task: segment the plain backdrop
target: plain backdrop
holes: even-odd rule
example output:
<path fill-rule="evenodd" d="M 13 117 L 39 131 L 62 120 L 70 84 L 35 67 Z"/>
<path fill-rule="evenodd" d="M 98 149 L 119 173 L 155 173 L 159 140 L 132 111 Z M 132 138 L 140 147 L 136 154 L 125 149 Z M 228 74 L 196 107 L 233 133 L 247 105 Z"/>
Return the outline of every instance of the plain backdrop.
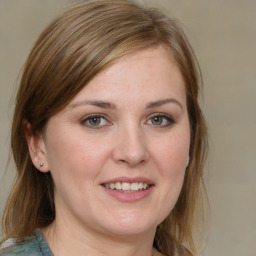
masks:
<path fill-rule="evenodd" d="M 204 98 L 202 105 L 209 126 L 210 138 L 210 153 L 206 171 L 206 181 L 211 209 L 209 240 L 205 252 L 205 256 L 256 256 L 256 169 L 255 165 L 256 153 L 256 30 L 256 0 L 250 0 L 154 0 L 140 0 L 144 4 L 157 7 L 165 11 L 169 15 L 177 17 L 183 24 L 186 32 L 194 48 L 201 66 L 204 79 Z M 62 13 L 68 6 L 79 1 L 57 0 L 0 0 L 0 213 L 2 213 L 7 196 L 9 192 L 15 172 L 12 163 L 6 171 L 5 167 L 8 160 L 10 132 L 14 98 L 20 75 L 20 71 L 33 44 L 43 29 L 57 14 Z"/>

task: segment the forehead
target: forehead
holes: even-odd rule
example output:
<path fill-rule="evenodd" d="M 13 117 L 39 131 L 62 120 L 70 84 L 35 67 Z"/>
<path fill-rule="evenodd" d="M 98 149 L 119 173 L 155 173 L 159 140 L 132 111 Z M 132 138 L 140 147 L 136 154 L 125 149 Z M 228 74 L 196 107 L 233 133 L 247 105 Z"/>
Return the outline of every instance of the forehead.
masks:
<path fill-rule="evenodd" d="M 157 97 L 174 96 L 180 99 L 184 98 L 185 92 L 185 87 L 183 78 L 179 69 L 172 55 L 162 46 L 158 46 L 158 47 L 142 49 L 129 54 L 123 57 L 101 72 L 86 85 L 76 96 L 71 103 L 84 100 L 86 98 L 91 97 L 102 98 L 106 100 L 110 99 L 123 101 L 128 100 L 134 101 L 153 100 Z"/>

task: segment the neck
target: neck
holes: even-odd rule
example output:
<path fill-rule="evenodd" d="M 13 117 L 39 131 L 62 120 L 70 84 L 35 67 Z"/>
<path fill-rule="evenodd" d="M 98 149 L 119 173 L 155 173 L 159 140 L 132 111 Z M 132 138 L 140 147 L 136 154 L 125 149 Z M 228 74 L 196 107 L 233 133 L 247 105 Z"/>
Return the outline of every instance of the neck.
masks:
<path fill-rule="evenodd" d="M 68 223 L 62 222 L 54 221 L 51 225 L 42 230 L 43 233 L 52 251 L 55 256 L 78 255 L 110 256 L 153 256 L 160 255 L 152 248 L 155 230 L 149 231 L 144 234 L 140 234 L 123 236 L 112 234 L 106 234 L 93 231 L 77 225 L 68 225 Z"/>

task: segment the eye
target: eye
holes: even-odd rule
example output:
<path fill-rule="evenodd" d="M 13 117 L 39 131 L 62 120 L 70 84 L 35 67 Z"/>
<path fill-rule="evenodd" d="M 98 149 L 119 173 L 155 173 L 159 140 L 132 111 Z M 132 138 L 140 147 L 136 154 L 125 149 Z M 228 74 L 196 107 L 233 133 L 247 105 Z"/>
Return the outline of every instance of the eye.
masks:
<path fill-rule="evenodd" d="M 98 129 L 105 126 L 111 125 L 111 123 L 102 115 L 96 114 L 92 114 L 90 115 L 85 117 L 81 122 L 81 124 L 90 128 L 94 129 Z"/>
<path fill-rule="evenodd" d="M 173 118 L 171 116 L 164 114 L 156 113 L 158 114 L 154 114 L 150 116 L 150 117 L 146 123 L 150 125 L 152 125 L 158 127 L 165 128 L 163 127 L 168 127 L 174 124 L 175 122 Z"/>

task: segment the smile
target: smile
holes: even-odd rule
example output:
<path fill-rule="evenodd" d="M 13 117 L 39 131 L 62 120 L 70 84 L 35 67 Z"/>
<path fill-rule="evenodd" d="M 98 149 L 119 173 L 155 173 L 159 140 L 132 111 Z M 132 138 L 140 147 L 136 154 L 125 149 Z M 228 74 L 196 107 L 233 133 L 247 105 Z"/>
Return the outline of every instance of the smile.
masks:
<path fill-rule="evenodd" d="M 121 192 L 125 192 L 127 193 L 137 191 L 142 191 L 147 189 L 151 186 L 149 184 L 142 182 L 131 182 L 133 183 L 125 182 L 117 182 L 113 183 L 108 183 L 102 184 L 105 188 L 113 190 L 117 190 Z"/>

